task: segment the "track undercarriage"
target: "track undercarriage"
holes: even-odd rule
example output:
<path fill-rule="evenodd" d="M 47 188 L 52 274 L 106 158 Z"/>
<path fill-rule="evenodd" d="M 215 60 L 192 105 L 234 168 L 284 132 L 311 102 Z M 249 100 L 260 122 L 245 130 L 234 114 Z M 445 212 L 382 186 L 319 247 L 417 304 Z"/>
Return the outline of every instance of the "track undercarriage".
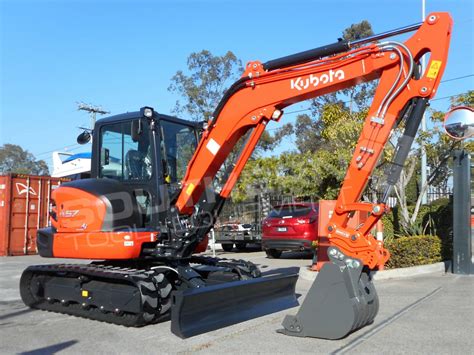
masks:
<path fill-rule="evenodd" d="M 273 298 L 277 309 L 284 309 L 297 304 L 294 292 L 297 275 L 290 275 L 261 278 L 260 270 L 251 262 L 201 257 L 191 257 L 188 262 L 169 265 L 146 261 L 120 261 L 94 262 L 90 264 L 63 264 L 30 266 L 23 272 L 20 283 L 20 293 L 25 304 L 32 308 L 67 314 L 129 327 L 138 327 L 171 319 L 173 312 L 172 331 L 182 337 L 192 336 L 208 330 L 220 328 L 227 317 L 225 312 L 243 314 L 239 307 L 247 309 L 246 299 L 255 308 Z M 200 304 L 211 301 L 216 317 L 195 328 L 202 316 L 202 308 L 194 307 L 195 301 Z M 248 316 L 236 321 L 241 321 L 254 317 Z M 273 282 L 261 282 L 267 280 Z"/>

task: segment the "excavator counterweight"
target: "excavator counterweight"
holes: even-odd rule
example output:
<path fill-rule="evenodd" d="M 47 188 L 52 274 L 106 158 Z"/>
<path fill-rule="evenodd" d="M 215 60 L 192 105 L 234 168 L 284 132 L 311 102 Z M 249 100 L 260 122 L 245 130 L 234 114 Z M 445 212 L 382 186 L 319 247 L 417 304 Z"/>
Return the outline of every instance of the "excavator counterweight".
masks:
<path fill-rule="evenodd" d="M 151 107 L 97 121 L 93 131 L 91 178 L 65 183 L 52 193 L 51 227 L 39 230 L 37 241 L 38 251 L 43 257 L 99 260 L 86 265 L 39 265 L 26 268 L 19 283 L 22 300 L 30 307 L 75 315 L 127 326 L 141 326 L 171 318 L 172 332 L 181 337 L 188 337 L 296 305 L 295 286 L 298 275 L 292 270 L 264 277 L 252 262 L 211 258 L 197 255 L 206 249 L 209 234 L 224 204 L 268 123 L 280 120 L 286 107 L 298 102 L 354 86 L 363 81 L 378 80 L 378 86 L 357 142 L 332 215 L 327 226 L 328 257 L 297 314 L 285 318 L 281 332 L 287 335 L 338 339 L 374 321 L 379 306 L 377 294 L 371 279 L 372 272 L 381 269 L 391 255 L 372 234 L 375 225 L 389 209 L 385 204 L 404 164 L 426 107 L 437 91 L 447 60 L 452 23 L 449 13 L 431 13 L 424 22 L 354 41 L 343 41 L 263 63 L 256 61 L 248 63 L 242 77 L 228 89 L 209 121 L 204 123 L 191 122 L 158 113 Z M 388 167 L 384 195 L 380 201 L 362 202 L 362 194 L 392 133 L 398 127 L 405 127 Z M 243 136 L 247 137 L 229 172 L 223 169 L 225 161 Z M 366 213 L 367 220 L 353 228 L 349 222 L 356 213 Z M 415 31 L 405 42 L 395 41 L 389 37 Z M 426 70 L 420 71 L 420 59 L 429 52 L 430 58 Z"/>

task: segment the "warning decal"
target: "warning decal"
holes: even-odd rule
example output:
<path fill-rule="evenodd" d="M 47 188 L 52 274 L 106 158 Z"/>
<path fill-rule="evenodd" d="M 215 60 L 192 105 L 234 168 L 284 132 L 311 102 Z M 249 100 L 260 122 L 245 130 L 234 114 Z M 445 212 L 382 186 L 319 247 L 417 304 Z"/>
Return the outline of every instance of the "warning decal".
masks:
<path fill-rule="evenodd" d="M 186 189 L 185 191 L 188 196 L 191 195 L 194 189 L 195 185 L 191 183 L 190 183 Z"/>
<path fill-rule="evenodd" d="M 428 77 L 426 78 L 434 79 L 437 77 L 443 61 L 433 60 L 430 65 L 429 69 L 426 76 Z"/>

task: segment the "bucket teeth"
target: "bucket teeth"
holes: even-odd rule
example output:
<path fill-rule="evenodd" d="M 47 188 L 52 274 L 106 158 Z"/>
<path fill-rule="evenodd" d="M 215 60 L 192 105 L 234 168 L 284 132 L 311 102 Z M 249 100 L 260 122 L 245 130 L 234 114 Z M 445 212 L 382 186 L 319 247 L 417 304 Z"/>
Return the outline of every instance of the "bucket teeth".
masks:
<path fill-rule="evenodd" d="M 375 288 L 368 274 L 362 271 L 362 264 L 357 260 L 348 258 L 336 248 L 330 248 L 328 252 L 331 261 L 325 264 L 317 276 L 296 316 L 287 315 L 282 323 L 283 327 L 279 332 L 287 335 L 305 337 L 312 337 L 328 339 L 339 339 L 360 328 L 372 323 L 378 312 L 379 305 L 378 298 Z M 337 253 L 333 253 L 334 257 L 329 253 L 331 249 L 335 249 Z"/>

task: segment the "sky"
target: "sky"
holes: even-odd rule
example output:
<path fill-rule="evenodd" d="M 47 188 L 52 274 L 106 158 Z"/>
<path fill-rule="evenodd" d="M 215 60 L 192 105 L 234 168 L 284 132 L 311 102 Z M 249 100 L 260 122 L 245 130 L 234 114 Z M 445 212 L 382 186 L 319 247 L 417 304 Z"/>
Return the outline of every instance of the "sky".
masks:
<path fill-rule="evenodd" d="M 230 1 L 222 0 L 174 1 L 128 0 L 0 0 L 0 145 L 11 143 L 20 145 L 51 165 L 51 152 L 55 150 L 85 151 L 75 143 L 80 130 L 76 127 L 89 125 L 89 114 L 77 110 L 77 101 L 99 105 L 114 114 L 137 110 L 143 106 L 152 106 L 160 113 L 170 113 L 179 97 L 167 90 L 175 72 L 186 69 L 186 59 L 190 53 L 206 49 L 217 55 L 222 55 L 231 49 L 244 63 L 255 60 L 264 61 L 335 42 L 345 27 L 367 19 L 377 33 L 421 22 L 421 0 L 358 0 L 312 0 Z M 437 98 L 458 94 L 474 88 L 474 0 L 426 0 L 426 12 L 447 11 L 455 19 L 448 64 L 443 79 L 463 78 L 442 83 L 439 88 Z M 434 108 L 444 110 L 449 106 L 449 99 L 440 99 L 432 102 Z M 289 113 L 282 118 L 280 125 L 295 120 L 296 114 Z M 303 103 L 287 108 L 288 112 L 308 107 L 309 103 Z M 278 127 L 272 122 L 269 129 Z M 284 144 L 287 149 L 291 141 Z"/>

